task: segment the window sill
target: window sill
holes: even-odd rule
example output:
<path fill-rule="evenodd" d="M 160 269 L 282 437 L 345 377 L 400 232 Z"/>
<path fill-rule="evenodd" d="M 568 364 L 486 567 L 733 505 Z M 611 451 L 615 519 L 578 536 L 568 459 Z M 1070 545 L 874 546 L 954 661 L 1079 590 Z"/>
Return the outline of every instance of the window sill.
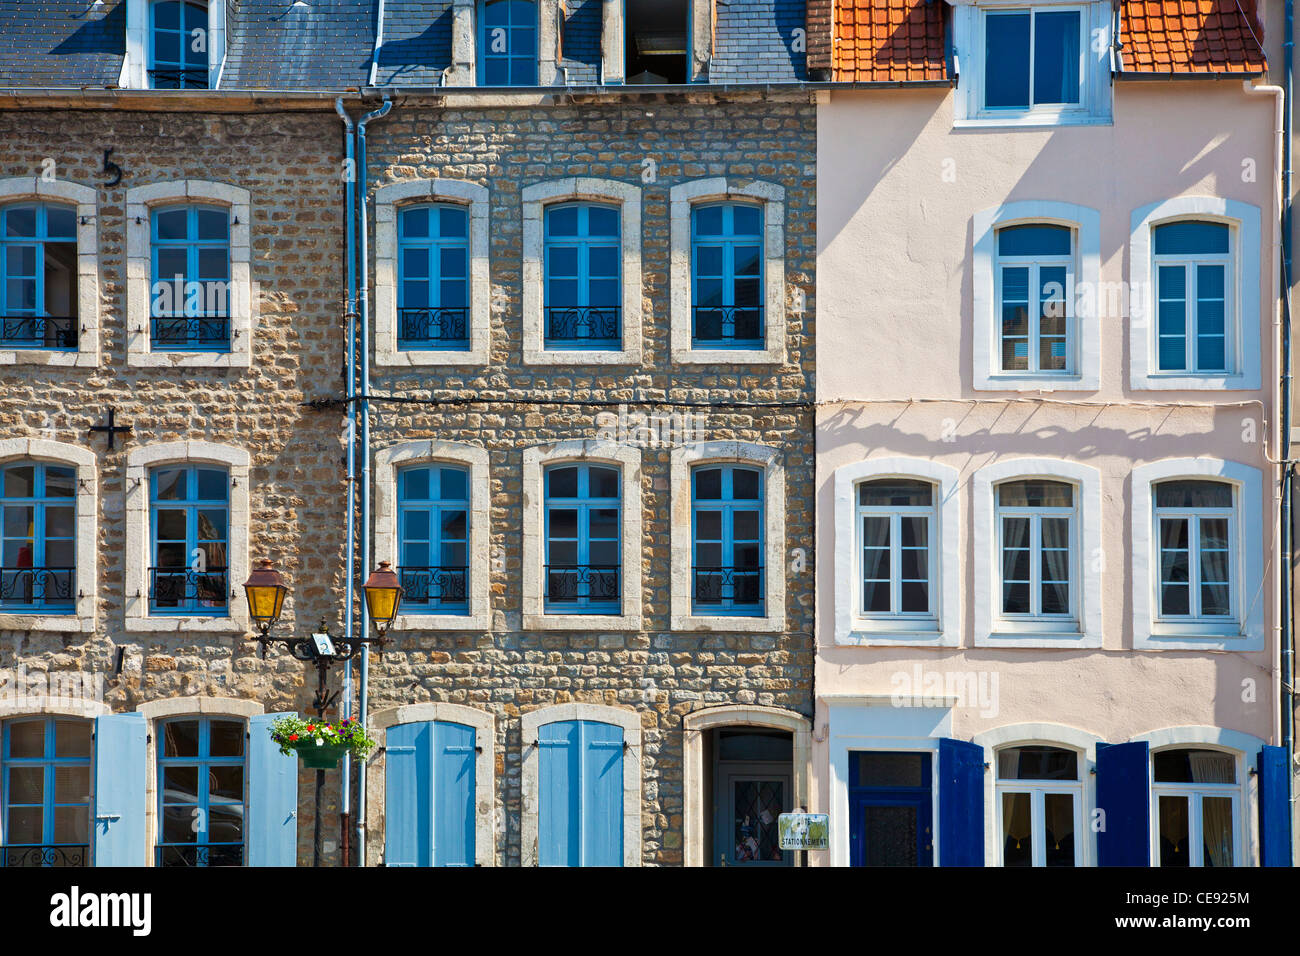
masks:
<path fill-rule="evenodd" d="M 167 368 L 197 367 L 202 368 L 251 368 L 251 357 L 247 351 L 239 350 L 231 352 L 174 352 L 152 351 L 131 351 L 128 356 L 128 365 L 132 367 Z"/>
<path fill-rule="evenodd" d="M 1023 628 L 1010 629 L 1003 627 L 983 636 L 976 635 L 975 646 L 980 647 L 1005 648 L 1057 648 L 1064 649 L 1085 648 L 1089 649 L 1102 647 L 1101 633 L 1093 634 L 1077 630 L 1051 630 L 1043 629 L 1035 630 L 1031 624 Z"/>
<path fill-rule="evenodd" d="M 843 646 L 957 646 L 957 634 L 941 630 L 937 621 L 912 620 L 889 621 L 858 618 L 853 620 L 851 627 L 848 631 L 836 631 L 835 644 Z"/>
<path fill-rule="evenodd" d="M 63 367 L 96 368 L 99 364 L 99 357 L 96 352 L 86 351 L 46 350 L 34 349 L 0 349 L 0 365 L 41 365 Z"/>
<path fill-rule="evenodd" d="M 640 349 L 632 348 L 617 350 L 554 350 L 525 348 L 522 361 L 527 365 L 640 365 L 642 360 Z"/>
<path fill-rule="evenodd" d="M 522 617 L 522 629 L 527 630 L 623 631 L 637 631 L 641 629 L 642 623 L 640 615 L 575 614 L 547 614 L 525 613 Z"/>
<path fill-rule="evenodd" d="M 488 614 L 400 614 L 393 623 L 392 631 L 445 630 L 484 631 L 489 630 Z"/>
<path fill-rule="evenodd" d="M 1246 391 L 1259 390 L 1260 384 L 1258 376 L 1250 376 L 1243 374 L 1220 374 L 1212 373 L 1203 375 L 1179 373 L 1172 374 L 1147 374 L 1134 377 L 1129 385 L 1135 390 L 1181 390 Z"/>
<path fill-rule="evenodd" d="M 1092 378 L 1087 379 L 1078 374 L 1053 376 L 1043 375 L 1014 375 L 1003 373 L 986 376 L 977 376 L 972 388 L 978 391 L 1021 391 L 1028 392 L 1045 391 L 1097 391 L 1100 383 Z"/>
<path fill-rule="evenodd" d="M 5 612 L 0 614 L 0 630 L 53 632 L 58 633 L 94 633 L 96 623 L 92 617 L 80 617 L 74 614 L 56 615 L 33 613 L 19 613 Z"/>
<path fill-rule="evenodd" d="M 713 365 L 720 364 L 743 365 L 785 365 L 784 347 L 771 347 L 766 349 L 731 349 L 673 348 L 672 359 L 675 364 L 698 364 Z"/>
<path fill-rule="evenodd" d="M 1234 624 L 1231 628 L 1208 626 L 1201 628 L 1184 625 L 1171 627 L 1155 624 L 1147 634 L 1136 634 L 1134 640 L 1134 650 L 1189 650 L 1193 651 L 1224 650 L 1247 651 L 1263 649 L 1263 639 L 1242 632 L 1240 626 Z"/>
<path fill-rule="evenodd" d="M 1014 129 L 1037 129 L 1068 126 L 1109 126 L 1114 124 L 1112 115 L 1082 113 L 1072 114 L 1048 113 L 1039 114 L 1025 113 L 1005 116 L 978 116 L 973 118 L 955 119 L 953 125 L 954 129 L 986 129 L 991 130 Z"/>
<path fill-rule="evenodd" d="M 244 634 L 249 630 L 245 622 L 229 617 L 195 617 L 179 616 L 128 616 L 125 620 L 125 631 L 132 632 L 166 633 L 179 631 L 224 634 Z"/>
<path fill-rule="evenodd" d="M 742 616 L 672 615 L 670 625 L 672 631 L 720 633 L 738 632 L 749 633 L 776 632 L 783 630 L 785 623 L 782 616 Z"/>
<path fill-rule="evenodd" d="M 420 367 L 441 366 L 445 367 L 487 365 L 489 360 L 486 348 L 472 350 L 385 350 L 377 351 L 374 357 L 374 365 L 382 367 Z"/>

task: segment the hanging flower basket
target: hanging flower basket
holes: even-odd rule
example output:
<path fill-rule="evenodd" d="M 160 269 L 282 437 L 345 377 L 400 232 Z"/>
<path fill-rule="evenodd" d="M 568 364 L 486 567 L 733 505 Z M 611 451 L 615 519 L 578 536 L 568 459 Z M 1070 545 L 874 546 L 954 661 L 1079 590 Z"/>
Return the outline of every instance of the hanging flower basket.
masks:
<path fill-rule="evenodd" d="M 295 715 L 286 715 L 273 721 L 270 732 L 272 740 L 279 745 L 281 753 L 291 757 L 296 753 L 306 767 L 314 769 L 330 769 L 336 767 L 341 757 L 348 754 L 359 760 L 365 759 L 376 744 L 367 734 L 364 728 L 354 719 L 346 718 L 336 723 L 316 720 L 306 720 Z"/>

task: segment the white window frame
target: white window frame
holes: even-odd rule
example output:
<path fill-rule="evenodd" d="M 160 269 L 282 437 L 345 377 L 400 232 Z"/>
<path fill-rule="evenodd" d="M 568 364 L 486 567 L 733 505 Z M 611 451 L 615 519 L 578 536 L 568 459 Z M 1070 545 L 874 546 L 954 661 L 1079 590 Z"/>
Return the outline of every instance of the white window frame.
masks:
<path fill-rule="evenodd" d="M 1064 202 L 1032 200 L 1007 203 L 979 211 L 973 216 L 973 388 L 977 390 L 1009 391 L 1096 390 L 1100 389 L 1100 262 L 1100 213 L 1092 208 Z M 1070 372 L 1002 371 L 1001 366 L 999 276 L 996 233 L 1004 227 L 1028 224 L 1058 225 L 1071 229 L 1073 252 L 1072 284 L 1066 291 L 1067 309 L 1071 318 L 1069 329 Z"/>
<path fill-rule="evenodd" d="M 126 527 L 126 550 L 124 595 L 126 632 L 198 632 L 245 635 L 250 627 L 247 604 L 239 590 L 249 574 L 250 521 L 249 516 L 250 454 L 244 449 L 203 441 L 182 441 L 133 447 L 127 454 L 125 507 Z M 149 614 L 148 578 L 151 544 L 150 517 L 150 470 L 170 464 L 214 464 L 224 467 L 229 473 L 228 584 L 234 596 L 228 596 L 228 615 L 221 617 Z"/>
<path fill-rule="evenodd" d="M 785 188 L 778 184 L 759 180 L 745 182 L 716 177 L 677 183 L 670 188 L 670 349 L 672 361 L 678 364 L 786 365 L 787 320 L 785 264 Z M 692 347 L 692 302 L 693 298 L 692 253 L 692 210 L 697 205 L 735 200 L 759 201 L 762 206 L 764 229 L 764 325 L 765 345 L 764 349 L 705 349 Z"/>
<path fill-rule="evenodd" d="M 489 192 L 488 187 L 468 181 L 448 179 L 420 179 L 389 184 L 375 189 L 374 320 L 374 364 L 381 367 L 478 366 L 489 363 L 491 331 Z M 468 214 L 468 257 L 469 350 L 398 350 L 398 250 L 397 219 L 403 206 L 439 203 L 464 206 Z"/>
<path fill-rule="evenodd" d="M 1131 478 L 1131 534 L 1133 633 L 1135 650 L 1214 650 L 1263 651 L 1265 647 L 1265 540 L 1272 534 L 1264 519 L 1263 476 L 1259 469 L 1240 463 L 1208 458 L 1189 458 L 1158 461 L 1134 468 Z M 1159 620 L 1158 613 L 1159 538 L 1155 530 L 1154 485 L 1167 480 L 1184 478 L 1215 480 L 1233 485 L 1235 521 L 1230 527 L 1235 551 L 1232 572 L 1235 618 L 1227 622 Z"/>
<path fill-rule="evenodd" d="M 1261 216 L 1259 207 L 1243 202 L 1211 196 L 1187 196 L 1168 199 L 1136 209 L 1131 213 L 1130 258 L 1129 386 L 1137 390 L 1258 390 L 1261 386 Z M 1177 221 L 1192 219 L 1222 222 L 1230 227 L 1230 248 L 1234 251 L 1227 277 L 1226 323 L 1230 369 L 1226 372 L 1162 372 L 1158 370 L 1156 293 L 1153 227 Z"/>
<path fill-rule="evenodd" d="M 958 469 L 927 459 L 894 457 L 869 460 L 839 467 L 834 474 L 835 543 L 834 550 L 835 643 L 846 645 L 928 645 L 954 647 L 960 644 L 962 585 L 960 566 L 960 542 L 961 510 Z M 873 617 L 861 613 L 859 596 L 861 592 L 857 488 L 860 482 L 891 477 L 928 481 L 935 486 L 931 542 L 931 600 L 934 613 L 927 617 Z"/>
<path fill-rule="evenodd" d="M 671 510 L 671 628 L 675 631 L 733 632 L 772 632 L 784 630 L 786 625 L 784 557 L 785 547 L 785 477 L 781 449 L 746 442 L 716 441 L 677 446 L 672 449 L 670 462 Z M 692 590 L 693 573 L 692 469 L 709 463 L 757 465 L 763 471 L 764 561 L 764 615 L 760 617 L 693 614 Z"/>
<path fill-rule="evenodd" d="M 1090 466 L 1058 459 L 1018 458 L 993 463 L 978 470 L 973 476 L 975 603 L 975 647 L 1101 648 L 1102 644 L 1102 574 L 1093 568 L 1101 558 L 1101 472 Z M 995 499 L 997 486 L 1008 481 L 1042 478 L 1074 484 L 1074 518 L 1071 529 L 1074 566 L 1071 591 L 1074 613 L 1072 621 L 1057 623 L 1056 619 L 1007 618 L 1001 614 L 1001 586 L 1000 521 Z"/>
<path fill-rule="evenodd" d="M 251 368 L 257 297 L 251 281 L 251 203 L 249 190 L 227 184 L 200 180 L 175 180 L 133 187 L 126 190 L 127 270 L 127 360 L 130 367 L 178 368 L 183 367 Z M 155 351 L 151 350 L 152 210 L 169 204 L 212 205 L 228 208 L 230 217 L 229 236 L 230 287 L 228 293 L 231 335 L 230 351 L 222 352 Z"/>
<path fill-rule="evenodd" d="M 642 862 L 642 739 L 641 716 L 636 710 L 597 704 L 576 702 L 553 705 L 523 714 L 521 720 L 521 863 L 526 867 L 538 865 L 540 766 L 538 735 L 541 726 L 555 722 L 573 720 L 592 721 L 619 726 L 623 730 L 624 749 L 622 757 L 623 775 L 623 866 L 640 866 Z"/>
<path fill-rule="evenodd" d="M 490 468 L 487 449 L 457 441 L 419 440 L 399 443 L 378 451 L 375 456 L 375 486 L 374 547 L 376 560 L 388 560 L 394 569 L 399 568 L 398 527 L 399 504 L 398 471 L 405 466 L 448 464 L 466 467 L 469 473 L 468 614 L 428 614 L 401 612 L 391 626 L 397 630 L 489 630 L 491 617 L 489 579 Z"/>
<path fill-rule="evenodd" d="M 1091 829 L 1085 827 L 1084 801 L 1085 797 L 1084 776 L 1088 771 L 1089 763 L 1085 755 L 1075 748 L 1054 742 L 1037 742 L 999 745 L 992 753 L 989 775 L 993 777 L 993 816 L 997 866 L 1005 866 L 1003 831 L 1003 795 L 1007 793 L 1026 793 L 1030 795 L 1031 825 L 1031 857 L 1033 868 L 1045 867 L 1045 796 L 1049 794 L 1065 794 L 1073 797 L 1074 811 L 1074 867 L 1079 868 L 1085 866 L 1085 849 L 1092 837 Z M 1003 779 L 998 776 L 998 757 L 1000 751 L 1023 746 L 1048 746 L 1074 753 L 1076 757 L 1077 779 L 1073 781 L 1026 779 Z"/>
<path fill-rule="evenodd" d="M 587 177 L 572 177 L 564 179 L 535 183 L 522 188 L 522 292 L 523 360 L 526 365 L 639 365 L 642 360 L 642 309 L 641 188 L 625 182 Z M 622 348 L 618 350 L 563 350 L 546 348 L 544 336 L 545 269 L 544 262 L 546 206 L 583 201 L 617 206 L 620 214 L 621 294 L 621 325 Z"/>
<path fill-rule="evenodd" d="M 597 440 L 573 439 L 523 449 L 523 519 L 522 628 L 528 630 L 636 631 L 642 626 L 642 540 L 641 449 Z M 620 570 L 621 614 L 545 614 L 544 583 L 545 573 L 544 473 L 546 466 L 574 462 L 610 465 L 619 468 L 621 487 L 620 515 L 622 536 Z"/>
<path fill-rule="evenodd" d="M 123 89 L 150 89 L 148 72 L 152 61 L 151 0 L 126 0 L 126 21 L 124 59 L 117 85 Z M 226 0 L 200 0 L 200 5 L 207 6 L 208 30 L 209 90 L 219 89 L 224 68 L 226 55 Z M 190 94 L 203 91 L 191 90 Z"/>
<path fill-rule="evenodd" d="M 954 15 L 955 58 L 961 82 L 956 90 L 954 127 L 998 127 L 1096 125 L 1112 123 L 1112 100 L 1110 56 L 1114 23 L 1111 6 L 1107 3 L 1060 0 L 983 0 L 979 3 L 956 3 Z M 1049 105 L 1021 110 L 984 109 L 985 21 L 989 13 L 1017 10 L 1036 12 L 1058 10 L 1081 10 L 1081 100 L 1078 106 Z"/>
<path fill-rule="evenodd" d="M 77 593 L 72 614 L 0 613 L 0 630 L 78 633 L 93 633 L 96 627 L 98 566 L 98 502 L 97 459 L 93 452 L 82 447 L 52 440 L 16 438 L 0 440 L 0 466 L 23 461 L 45 462 L 74 468 L 77 480 L 75 498 L 75 583 Z"/>

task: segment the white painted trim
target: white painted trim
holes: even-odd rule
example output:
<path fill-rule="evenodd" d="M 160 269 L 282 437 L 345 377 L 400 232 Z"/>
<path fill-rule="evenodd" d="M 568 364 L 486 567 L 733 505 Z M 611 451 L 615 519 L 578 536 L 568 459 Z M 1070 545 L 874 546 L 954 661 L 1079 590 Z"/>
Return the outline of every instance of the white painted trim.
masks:
<path fill-rule="evenodd" d="M 125 631 L 133 632 L 246 634 L 249 628 L 248 607 L 239 590 L 249 574 L 250 506 L 249 502 L 250 456 L 245 449 L 203 441 L 181 441 L 133 447 L 127 454 L 125 503 L 126 543 L 124 598 Z M 148 575 L 150 543 L 149 498 L 149 471 L 159 465 L 211 463 L 225 466 L 229 470 L 228 584 L 234 596 L 228 598 L 228 617 L 150 616 L 148 610 Z"/>
<path fill-rule="evenodd" d="M 809 808 L 809 782 L 811 770 L 811 720 L 798 713 L 774 707 L 740 704 L 702 707 L 683 717 L 683 836 L 684 866 L 703 867 L 711 854 L 711 848 L 704 844 L 705 822 L 713 802 L 712 793 L 706 793 L 703 739 L 706 733 L 716 728 L 739 727 L 756 727 L 787 731 L 792 735 L 792 809 Z"/>
<path fill-rule="evenodd" d="M 1100 387 L 1101 327 L 1097 292 L 1100 288 L 1100 213 L 1095 209 L 1070 203 L 1034 200 L 1007 203 L 977 212 L 973 218 L 973 384 L 975 390 L 1014 391 L 1057 391 L 1072 390 L 1095 391 Z M 996 232 L 1003 226 L 1028 223 L 1048 223 L 1070 227 L 1074 249 L 1074 288 L 1067 290 L 1067 300 L 1074 311 L 1072 353 L 1073 374 L 1001 372 L 996 270 Z"/>
<path fill-rule="evenodd" d="M 576 439 L 526 448 L 523 452 L 523 574 L 523 630 L 637 631 L 642 626 L 642 538 L 641 449 L 596 440 Z M 543 466 L 567 461 L 605 463 L 620 466 L 622 497 L 621 505 L 622 537 L 621 557 L 622 595 L 620 615 L 544 613 L 543 589 L 545 554 L 543 505 L 544 497 Z"/>
<path fill-rule="evenodd" d="M 1245 464 L 1206 458 L 1160 460 L 1134 469 L 1131 478 L 1132 619 L 1135 650 L 1212 650 L 1261 651 L 1265 649 L 1265 605 L 1269 601 L 1264 572 L 1264 542 L 1267 528 L 1264 522 L 1263 481 L 1260 470 Z M 1180 478 L 1216 478 L 1234 485 L 1236 500 L 1236 558 L 1233 574 L 1239 608 L 1248 612 L 1232 623 L 1235 633 L 1227 633 L 1207 623 L 1204 636 L 1189 635 L 1187 626 L 1171 627 L 1155 620 L 1158 557 L 1153 522 L 1152 485 L 1161 480 Z"/>
<path fill-rule="evenodd" d="M 180 367 L 251 368 L 257 296 L 252 286 L 251 271 L 251 237 L 252 219 L 250 193 L 247 189 L 223 183 L 198 180 L 172 180 L 128 188 L 126 192 L 127 268 L 127 359 L 130 367 Z M 230 288 L 228 292 L 232 339 L 230 352 L 194 352 L 152 351 L 150 347 L 150 305 L 152 274 L 151 233 L 151 209 L 168 204 L 201 204 L 223 206 L 230 210 L 229 245 L 230 267 Z"/>
<path fill-rule="evenodd" d="M 50 615 L 15 613 L 0 613 L 0 630 L 82 633 L 92 633 L 96 630 L 98 567 L 98 495 L 97 460 L 93 452 L 80 446 L 44 439 L 11 438 L 0 440 L 0 465 L 25 460 L 50 462 L 75 467 L 78 485 L 74 498 L 75 545 L 74 549 L 76 598 L 72 615 Z"/>
<path fill-rule="evenodd" d="M 836 644 L 896 646 L 960 646 L 962 579 L 960 542 L 961 512 L 958 469 L 927 459 L 888 456 L 840 466 L 834 473 L 834 569 L 833 586 L 835 605 L 834 639 Z M 931 588 L 939 605 L 933 626 L 918 621 L 915 628 L 858 615 L 856 488 L 861 481 L 890 476 L 927 479 L 936 485 L 938 534 L 933 536 L 936 579 Z"/>
<path fill-rule="evenodd" d="M 468 181 L 448 179 L 418 179 L 384 185 L 375 190 L 374 315 L 374 363 L 378 366 L 467 366 L 485 365 L 489 362 L 491 327 L 489 190 L 485 186 Z M 441 203 L 465 206 L 468 213 L 468 256 L 469 350 L 399 350 L 397 346 L 398 258 L 397 216 L 402 206 Z"/>
<path fill-rule="evenodd" d="M 759 180 L 746 181 L 716 177 L 676 183 L 670 190 L 670 346 L 672 361 L 681 364 L 785 365 L 787 361 L 786 347 L 787 329 L 785 261 L 785 188 L 778 184 Z M 748 199 L 761 201 L 764 220 L 765 333 L 767 346 L 761 350 L 697 349 L 692 347 L 692 323 L 691 210 L 696 204 L 736 199 Z"/>
<path fill-rule="evenodd" d="M 599 722 L 619 726 L 623 729 L 625 748 L 623 755 L 623 836 L 624 866 L 640 866 L 642 862 L 642 740 L 641 717 L 637 712 L 626 708 L 578 702 L 548 706 L 523 714 L 521 720 L 522 767 L 521 772 L 521 857 L 523 866 L 537 866 L 538 814 L 540 790 L 537 738 L 540 727 L 556 721 L 577 720 Z"/>
<path fill-rule="evenodd" d="M 714 441 L 675 446 L 670 455 L 671 516 L 670 535 L 671 557 L 671 627 L 673 631 L 734 632 L 771 632 L 784 630 L 786 623 L 785 592 L 785 492 L 782 450 L 774 447 L 735 441 Z M 692 520 L 691 471 L 693 466 L 705 463 L 745 463 L 759 465 L 763 470 L 764 498 L 764 616 L 758 617 L 696 615 L 692 613 Z"/>
<path fill-rule="evenodd" d="M 587 177 L 571 177 L 528 185 L 521 190 L 522 210 L 522 290 L 523 360 L 526 365 L 639 365 L 642 359 L 642 311 L 641 188 L 625 182 Z M 544 331 L 545 268 L 544 263 L 544 218 L 546 206 L 588 199 L 618 206 L 620 214 L 622 345 L 620 350 L 549 350 L 545 348 Z"/>
<path fill-rule="evenodd" d="M 117 85 L 123 89 L 148 89 L 147 69 L 150 45 L 148 0 L 126 0 L 126 22 L 124 58 Z"/>
<path fill-rule="evenodd" d="M 388 560 L 396 570 L 399 566 L 397 472 L 400 467 L 417 464 L 452 463 L 467 466 L 469 470 L 469 529 L 468 554 L 469 574 L 468 613 L 463 615 L 400 613 L 391 626 L 396 630 L 488 630 L 490 625 L 489 555 L 490 491 L 489 455 L 485 448 L 465 443 L 425 439 L 398 443 L 375 453 L 375 488 L 374 541 L 375 561 Z"/>
<path fill-rule="evenodd" d="M 100 360 L 101 305 L 99 267 L 97 191 L 93 187 L 62 181 L 46 181 L 39 176 L 0 178 L 0 204 L 6 205 L 24 200 L 72 206 L 76 216 L 77 291 L 76 316 L 78 323 L 78 347 L 75 352 L 32 349 L 0 349 L 0 367 L 14 364 L 88 368 L 98 367 Z"/>
<path fill-rule="evenodd" d="M 1038 458 L 1010 458 L 987 465 L 973 474 L 975 621 L 974 643 L 976 647 L 1097 648 L 1102 647 L 1102 575 L 1091 570 L 1093 559 L 1102 555 L 1102 499 L 1100 471 L 1090 466 L 1058 459 Z M 1000 616 L 996 612 L 999 557 L 997 553 L 996 512 L 994 501 L 995 485 L 1007 480 L 1039 477 L 1068 481 L 1076 486 L 1076 527 L 1075 584 L 1079 630 L 1073 633 L 1034 632 L 1031 625 L 1012 631 L 999 624 Z"/>
<path fill-rule="evenodd" d="M 491 712 L 453 703 L 441 702 L 426 702 L 384 708 L 371 716 L 371 728 L 378 745 L 368 762 L 367 790 L 369 797 L 367 804 L 369 812 L 368 832 L 374 836 L 376 845 L 372 849 L 378 859 L 382 859 L 385 842 L 385 812 L 386 736 L 389 728 L 397 725 L 438 721 L 466 725 L 474 728 L 477 751 L 475 762 L 475 862 L 479 867 L 495 866 L 495 718 Z"/>
<path fill-rule="evenodd" d="M 113 713 L 111 707 L 102 700 L 76 698 L 72 699 L 49 696 L 35 699 L 31 697 L 0 697 L 0 720 L 17 719 L 26 717 L 57 716 L 91 719 Z"/>
<path fill-rule="evenodd" d="M 1159 201 L 1134 210 L 1131 215 L 1130 256 L 1129 387 L 1139 390 L 1258 390 L 1261 386 L 1261 327 L 1269 318 L 1260 297 L 1261 257 L 1260 207 L 1239 201 L 1207 196 L 1184 196 Z M 1236 301 L 1232 304 L 1231 329 L 1236 333 L 1231 350 L 1237 364 L 1234 374 L 1172 374 L 1156 372 L 1154 277 L 1152 235 L 1154 226 L 1170 221 L 1191 218 L 1221 221 L 1231 226 L 1234 274 L 1230 280 Z"/>
<path fill-rule="evenodd" d="M 600 83 L 607 85 L 621 85 L 626 82 L 624 0 L 601 0 L 602 14 L 601 45 L 601 70 Z"/>

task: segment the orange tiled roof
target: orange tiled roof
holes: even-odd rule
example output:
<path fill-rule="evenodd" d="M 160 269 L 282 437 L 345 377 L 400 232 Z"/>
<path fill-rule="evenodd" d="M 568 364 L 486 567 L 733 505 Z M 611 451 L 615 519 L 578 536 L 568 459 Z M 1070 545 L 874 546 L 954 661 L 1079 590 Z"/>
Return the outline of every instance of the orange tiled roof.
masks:
<path fill-rule="evenodd" d="M 1124 73 L 1176 74 L 1193 73 L 1216 74 L 1224 73 L 1260 74 L 1267 68 L 1262 48 L 1263 31 L 1258 19 L 1255 0 L 1125 0 L 1121 13 L 1121 54 Z"/>
<path fill-rule="evenodd" d="M 943 20 L 948 3 L 939 0 L 837 0 L 834 13 L 833 76 L 836 81 L 883 82 L 942 80 L 947 79 Z"/>

